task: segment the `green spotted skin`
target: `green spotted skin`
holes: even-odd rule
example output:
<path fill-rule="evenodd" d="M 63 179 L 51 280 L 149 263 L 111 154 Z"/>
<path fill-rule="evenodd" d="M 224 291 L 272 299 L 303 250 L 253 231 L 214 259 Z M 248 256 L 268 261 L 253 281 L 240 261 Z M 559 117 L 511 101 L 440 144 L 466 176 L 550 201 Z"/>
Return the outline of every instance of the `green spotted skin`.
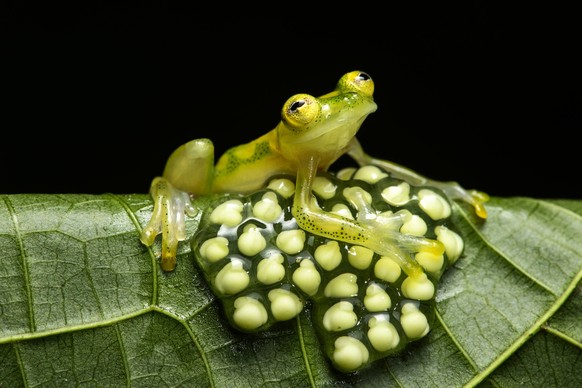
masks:
<path fill-rule="evenodd" d="M 217 177 L 224 176 L 228 176 L 243 165 L 253 165 L 257 163 L 257 161 L 264 160 L 269 155 L 273 153 L 267 141 L 255 141 L 255 146 L 252 153 L 252 157 L 245 156 L 241 158 L 237 154 L 240 148 L 244 150 L 247 145 L 242 145 L 238 147 L 234 147 L 226 151 L 222 157 L 223 159 L 221 168 L 216 169 L 215 173 Z M 246 155 L 249 151 L 244 151 Z"/>
<path fill-rule="evenodd" d="M 415 257 L 427 274 L 416 280 L 410 279 L 390 257 L 382 257 L 366 248 L 307 233 L 299 229 L 291 213 L 294 189 L 293 176 L 275 176 L 265 189 L 246 196 L 228 195 L 219 197 L 203 217 L 198 231 L 192 239 L 192 249 L 210 287 L 223 304 L 225 313 L 232 326 L 241 331 L 252 333 L 267 330 L 276 323 L 293 319 L 307 307 L 325 353 L 335 368 L 343 372 L 351 372 L 361 369 L 374 361 L 399 352 L 409 343 L 426 336 L 434 319 L 436 290 L 442 273 L 462 255 L 463 243 L 450 221 L 450 203 L 437 188 L 409 185 L 373 167 L 364 167 L 359 169 L 346 169 L 335 174 L 320 173 L 314 189 L 318 204 L 323 210 L 355 218 L 365 211 L 369 216 L 407 214 L 389 228 L 397 233 L 405 233 L 441 241 L 446 248 L 442 257 L 423 256 L 420 252 Z M 366 198 L 364 206 L 353 198 Z"/>

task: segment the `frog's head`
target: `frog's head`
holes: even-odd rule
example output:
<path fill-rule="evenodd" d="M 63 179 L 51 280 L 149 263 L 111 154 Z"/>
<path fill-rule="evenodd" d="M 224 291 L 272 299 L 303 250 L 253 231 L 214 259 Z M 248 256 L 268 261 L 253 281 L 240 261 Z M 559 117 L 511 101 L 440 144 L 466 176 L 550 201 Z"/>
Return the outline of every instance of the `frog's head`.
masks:
<path fill-rule="evenodd" d="M 346 147 L 350 141 L 356 134 L 366 117 L 378 108 L 373 99 L 374 85 L 372 78 L 366 73 L 361 71 L 352 71 L 342 76 L 333 91 L 320 97 L 315 97 L 308 94 L 297 94 L 288 99 L 282 109 L 282 119 L 276 129 L 281 152 L 290 158 L 297 158 L 316 154 L 329 164 L 345 152 Z"/>

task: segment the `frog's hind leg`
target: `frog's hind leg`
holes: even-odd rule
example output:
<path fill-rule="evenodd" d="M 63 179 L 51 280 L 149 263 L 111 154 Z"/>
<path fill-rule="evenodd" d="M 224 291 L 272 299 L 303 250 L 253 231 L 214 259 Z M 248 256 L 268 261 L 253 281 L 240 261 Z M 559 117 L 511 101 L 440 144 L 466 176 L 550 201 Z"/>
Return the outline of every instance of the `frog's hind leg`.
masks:
<path fill-rule="evenodd" d="M 489 199 L 488 194 L 474 190 L 466 190 L 456 182 L 444 182 L 429 179 L 401 165 L 385 160 L 373 157 L 365 153 L 359 142 L 354 138 L 347 153 L 361 166 L 371 164 L 382 168 L 388 172 L 394 177 L 404 180 L 413 185 L 425 185 L 435 187 L 441 190 L 451 199 L 456 199 L 461 200 L 473 206 L 477 215 L 483 219 L 487 219 L 487 212 L 484 205 Z"/>
<path fill-rule="evenodd" d="M 412 257 L 412 253 L 427 252 L 438 256 L 444 254 L 444 247 L 442 242 L 399 232 L 399 228 L 403 223 L 405 215 L 399 214 L 378 216 L 360 199 L 361 195 L 356 191 L 349 195 L 349 199 L 358 209 L 358 219 L 355 220 L 322 210 L 318 205 L 311 192 L 313 179 L 310 174 L 314 172 L 308 166 L 303 166 L 298 169 L 297 176 L 297 187 L 293 207 L 293 214 L 300 228 L 314 234 L 349 243 L 366 247 L 381 255 L 390 257 L 398 261 L 404 272 L 412 278 L 416 278 L 424 272 L 419 263 Z"/>
<path fill-rule="evenodd" d="M 381 241 L 374 243 L 369 243 L 377 246 L 381 245 L 383 240 L 391 241 L 408 252 L 417 252 L 421 251 L 430 252 L 437 254 L 441 254 L 442 246 L 439 242 L 419 236 L 398 232 L 404 223 L 410 219 L 411 214 L 407 212 L 401 212 L 385 214 L 385 213 L 380 214 L 370 205 L 366 199 L 366 192 L 360 187 L 352 187 L 344 190 L 343 195 L 348 200 L 357 211 L 357 222 L 372 227 L 374 232 L 382 232 L 380 237 Z"/>

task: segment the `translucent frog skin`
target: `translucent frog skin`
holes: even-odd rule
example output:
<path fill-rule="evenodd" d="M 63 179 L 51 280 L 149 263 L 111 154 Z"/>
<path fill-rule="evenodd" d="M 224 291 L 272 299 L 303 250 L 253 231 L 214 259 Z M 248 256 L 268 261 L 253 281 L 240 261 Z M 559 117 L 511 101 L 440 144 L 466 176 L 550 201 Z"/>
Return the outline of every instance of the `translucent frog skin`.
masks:
<path fill-rule="evenodd" d="M 326 171 L 341 155 L 348 154 L 359 165 L 376 165 L 391 173 L 395 177 L 416 185 L 427 185 L 439 188 L 452 200 L 461 200 L 473 206 L 477 215 L 484 219 L 488 216 L 483 203 L 489 199 L 485 193 L 464 190 L 458 183 L 431 180 L 395 163 L 375 158 L 365 153 L 355 136 L 366 117 L 378 108 L 373 99 L 374 82 L 366 72 L 352 71 L 342 76 L 333 91 L 317 98 L 308 94 L 297 94 L 289 98 L 282 107 L 281 120 L 276 127 L 257 139 L 245 144 L 233 147 L 224 153 L 215 165 L 213 145 L 209 139 L 195 139 L 177 148 L 168 159 L 162 176 L 153 179 L 150 190 L 154 203 L 153 215 L 141 234 L 141 241 L 147 246 L 152 246 L 158 234 L 162 234 L 161 268 L 166 271 L 175 270 L 178 242 L 186 239 L 185 226 L 185 215 L 194 216 L 197 211 L 191 203 L 191 197 L 216 193 L 249 193 L 262 188 L 269 177 L 278 174 L 290 174 L 296 176 L 297 181 L 292 213 L 301 229 L 320 236 L 366 247 L 381 255 L 389 255 L 397 258 L 404 272 L 411 277 L 420 276 L 424 271 L 408 252 L 427 252 L 439 255 L 444 252 L 444 246 L 439 241 L 397 232 L 391 227 L 397 220 L 372 215 L 354 220 L 321 210 L 312 199 L 312 189 L 314 178 L 319 170 Z"/>

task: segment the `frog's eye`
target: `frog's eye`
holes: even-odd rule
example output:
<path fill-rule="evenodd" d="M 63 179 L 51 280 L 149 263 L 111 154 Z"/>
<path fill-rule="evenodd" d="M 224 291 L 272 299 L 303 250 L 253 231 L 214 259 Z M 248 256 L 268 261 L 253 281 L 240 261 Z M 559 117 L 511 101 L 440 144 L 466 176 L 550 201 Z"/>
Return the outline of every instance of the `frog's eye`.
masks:
<path fill-rule="evenodd" d="M 282 120 L 292 129 L 298 130 L 315 120 L 318 116 L 320 112 L 320 105 L 314 97 L 308 94 L 297 94 L 287 100 L 282 109 Z"/>
<path fill-rule="evenodd" d="M 341 90 L 350 91 L 354 91 L 369 97 L 373 96 L 374 88 L 374 83 L 370 75 L 362 71 L 353 71 L 344 75 L 340 80 L 337 87 Z"/>

